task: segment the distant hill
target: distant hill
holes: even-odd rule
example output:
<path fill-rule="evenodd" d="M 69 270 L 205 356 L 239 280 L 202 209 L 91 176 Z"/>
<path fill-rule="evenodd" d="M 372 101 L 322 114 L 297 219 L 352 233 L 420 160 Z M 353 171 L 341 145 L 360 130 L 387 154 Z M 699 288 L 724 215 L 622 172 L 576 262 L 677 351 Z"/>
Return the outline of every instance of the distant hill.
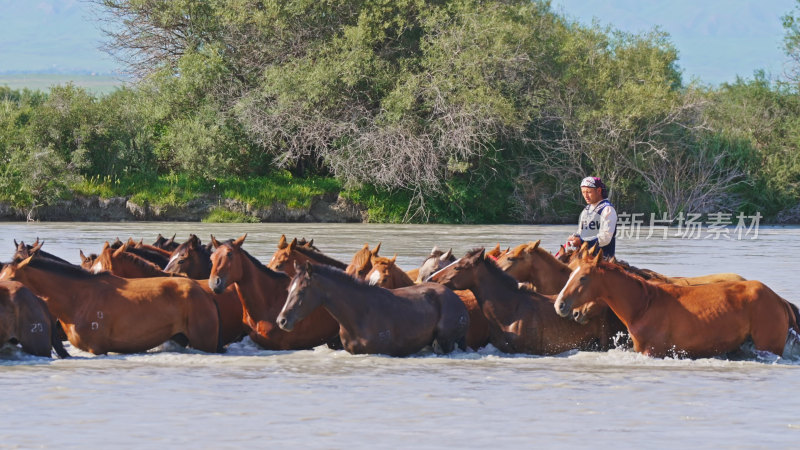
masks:
<path fill-rule="evenodd" d="M 19 90 L 25 89 L 36 90 L 49 91 L 50 87 L 56 85 L 63 85 L 70 83 L 83 88 L 96 95 L 105 95 L 125 85 L 125 80 L 120 76 L 106 75 L 72 74 L 28 73 L 16 73 L 12 74 L 0 74 L 0 86 L 7 86 L 12 89 Z"/>

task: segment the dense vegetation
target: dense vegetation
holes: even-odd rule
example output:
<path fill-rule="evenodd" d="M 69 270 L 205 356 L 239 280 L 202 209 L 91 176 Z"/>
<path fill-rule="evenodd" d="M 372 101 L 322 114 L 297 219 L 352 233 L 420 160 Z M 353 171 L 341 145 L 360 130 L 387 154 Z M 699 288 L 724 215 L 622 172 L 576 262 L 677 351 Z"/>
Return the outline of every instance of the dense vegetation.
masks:
<path fill-rule="evenodd" d="M 800 195 L 800 108 L 796 80 L 770 80 L 761 73 L 716 88 L 684 83 L 670 37 L 656 30 L 638 36 L 574 23 L 554 13 L 547 2 L 454 0 L 347 0 L 270 2 L 251 0 L 95 0 L 109 14 L 109 49 L 124 61 L 138 80 L 135 86 L 97 97 L 71 85 L 55 87 L 48 93 L 0 89 L 0 199 L 26 209 L 78 193 L 133 196 L 153 202 L 181 203 L 201 193 L 229 197 L 260 205 L 274 201 L 304 206 L 315 193 L 336 191 L 369 207 L 371 221 L 460 222 L 573 222 L 580 201 L 577 182 L 588 173 L 604 177 L 621 212 L 664 212 L 671 218 L 680 212 L 758 212 L 773 219 L 797 206 Z M 785 18 L 787 54 L 800 54 L 798 25 L 790 13 Z M 219 220 L 239 220 L 218 210 Z"/>

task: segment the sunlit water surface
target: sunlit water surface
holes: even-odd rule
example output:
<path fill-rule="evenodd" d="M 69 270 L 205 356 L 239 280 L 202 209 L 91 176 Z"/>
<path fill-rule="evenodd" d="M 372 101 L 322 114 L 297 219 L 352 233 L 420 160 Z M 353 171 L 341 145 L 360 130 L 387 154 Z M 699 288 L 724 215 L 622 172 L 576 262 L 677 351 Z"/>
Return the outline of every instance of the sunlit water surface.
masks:
<path fill-rule="evenodd" d="M 305 351 L 283 352 L 263 351 L 246 339 L 217 356 L 166 345 L 145 354 L 96 356 L 66 347 L 75 357 L 63 361 L 32 357 L 8 350 L 0 358 L 0 447 L 128 447 L 157 448 L 172 447 L 233 448 L 274 445 L 320 448 L 547 447 L 615 448 L 620 447 L 795 447 L 800 435 L 800 363 L 771 358 L 751 361 L 653 359 L 621 349 L 606 353 L 574 352 L 553 357 L 504 354 L 492 348 L 443 356 L 423 354 L 408 358 L 351 355 L 323 347 Z M 554 250 L 574 228 L 562 226 L 437 226 L 334 224 L 58 223 L 3 223 L 0 244 L 8 260 L 13 252 L 13 240 L 46 240 L 43 249 L 76 263 L 80 253 L 98 252 L 106 240 L 134 238 L 150 243 L 160 233 L 184 240 L 193 232 L 205 242 L 211 233 L 220 240 L 247 234 L 245 249 L 265 263 L 270 259 L 281 234 L 312 239 L 323 252 L 346 263 L 363 244 L 382 242 L 381 255 L 398 254 L 398 264 L 407 269 L 418 266 L 433 245 L 453 249 L 458 256 L 475 247 L 511 246 L 541 238 L 543 247 Z M 673 275 L 691 276 L 717 272 L 736 272 L 749 279 L 760 279 L 790 301 L 800 302 L 797 292 L 800 229 L 761 227 L 757 239 L 665 239 L 620 239 L 617 255 L 634 265 Z"/>

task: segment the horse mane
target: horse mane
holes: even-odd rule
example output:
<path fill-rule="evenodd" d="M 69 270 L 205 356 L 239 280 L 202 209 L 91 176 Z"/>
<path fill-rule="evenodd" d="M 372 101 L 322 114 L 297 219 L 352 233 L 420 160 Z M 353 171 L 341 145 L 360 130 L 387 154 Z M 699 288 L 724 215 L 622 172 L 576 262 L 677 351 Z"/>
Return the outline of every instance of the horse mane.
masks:
<path fill-rule="evenodd" d="M 335 267 L 328 265 L 318 264 L 320 265 L 314 265 L 312 269 L 312 277 L 318 273 L 324 276 L 335 279 L 337 281 L 355 286 L 365 291 L 378 291 L 383 292 L 387 290 L 378 286 L 371 285 L 365 280 L 358 279 Z"/>
<path fill-rule="evenodd" d="M 368 262 L 371 262 L 371 252 L 368 250 L 361 249 L 354 255 L 352 263 L 353 266 L 359 269 L 365 267 Z"/>
<path fill-rule="evenodd" d="M 600 260 L 598 264 L 599 268 L 605 271 L 615 271 L 635 280 L 640 284 L 645 291 L 650 292 L 654 289 L 656 289 L 660 286 L 648 282 L 647 279 L 635 272 L 627 270 L 625 267 L 617 263 L 604 260 Z"/>
<path fill-rule="evenodd" d="M 335 267 L 343 270 L 347 268 L 347 264 L 345 264 L 320 252 L 316 251 L 311 248 L 306 247 L 302 246 L 295 246 L 294 249 L 299 252 L 312 259 L 323 264 Z"/>
<path fill-rule="evenodd" d="M 664 282 L 668 282 L 667 278 L 664 276 L 648 270 L 635 267 L 624 261 L 620 260 L 616 260 L 616 264 L 623 269 L 640 277 L 647 281 L 654 280 Z"/>
<path fill-rule="evenodd" d="M 289 279 L 289 276 L 283 272 L 273 270 L 269 268 L 260 261 L 245 250 L 241 246 L 237 249 L 248 258 L 257 269 L 274 279 Z M 220 245 L 225 245 L 231 247 L 233 246 L 233 239 L 229 239 Z"/>
<path fill-rule="evenodd" d="M 514 290 L 520 290 L 519 281 L 515 279 L 510 275 L 501 269 L 500 268 L 495 261 L 490 258 L 483 258 L 484 263 L 490 273 L 502 282 L 502 284 Z"/>
<path fill-rule="evenodd" d="M 35 255 L 33 255 L 28 263 L 31 267 L 50 272 L 54 272 L 68 278 L 82 280 L 95 280 L 107 278 L 118 278 L 109 272 L 92 273 L 79 266 L 66 262 L 62 262 Z"/>
<path fill-rule="evenodd" d="M 536 247 L 535 251 L 541 255 L 549 258 L 566 267 L 567 265 L 552 254 L 550 252 L 543 248 L 540 245 Z"/>
<path fill-rule="evenodd" d="M 159 272 L 163 272 L 162 268 L 156 264 L 140 256 L 130 252 L 122 252 L 115 257 L 120 257 L 126 259 L 130 261 L 134 264 L 144 269 L 155 270 Z"/>

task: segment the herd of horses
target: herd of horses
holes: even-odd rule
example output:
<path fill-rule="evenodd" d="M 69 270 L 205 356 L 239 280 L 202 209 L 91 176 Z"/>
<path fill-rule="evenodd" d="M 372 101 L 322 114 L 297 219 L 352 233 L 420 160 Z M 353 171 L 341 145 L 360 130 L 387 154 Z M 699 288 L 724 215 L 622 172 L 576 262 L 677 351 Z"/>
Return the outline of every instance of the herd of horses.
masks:
<path fill-rule="evenodd" d="M 555 256 L 540 246 L 540 241 L 521 244 L 513 248 L 475 249 L 458 258 L 435 247 L 418 268 L 404 272 L 393 258 L 379 256 L 380 244 L 371 249 L 366 243 L 347 264 L 324 254 L 311 241 L 281 238 L 268 265 L 244 250 L 246 235 L 221 242 L 212 236 L 206 245 L 194 234 L 181 244 L 160 235 L 152 245 L 135 240 L 106 242 L 98 254 L 80 254 L 80 266 L 42 250 L 43 242 L 17 243 L 12 260 L 0 270 L 0 343 L 14 345 L 33 355 L 68 357 L 63 339 L 78 349 L 95 354 L 144 352 L 169 341 L 205 352 L 223 352 L 226 346 L 247 336 L 257 345 L 268 350 L 307 350 L 323 344 L 357 354 L 411 355 L 428 348 L 439 353 L 493 346 L 502 352 L 553 355 L 572 350 L 603 351 L 621 345 L 647 355 L 697 358 L 732 355 L 748 347 L 787 358 L 800 357 L 800 311 L 761 282 L 726 273 L 695 277 L 670 277 L 602 256 L 602 251 L 585 246 L 574 252 L 559 251 Z"/>

